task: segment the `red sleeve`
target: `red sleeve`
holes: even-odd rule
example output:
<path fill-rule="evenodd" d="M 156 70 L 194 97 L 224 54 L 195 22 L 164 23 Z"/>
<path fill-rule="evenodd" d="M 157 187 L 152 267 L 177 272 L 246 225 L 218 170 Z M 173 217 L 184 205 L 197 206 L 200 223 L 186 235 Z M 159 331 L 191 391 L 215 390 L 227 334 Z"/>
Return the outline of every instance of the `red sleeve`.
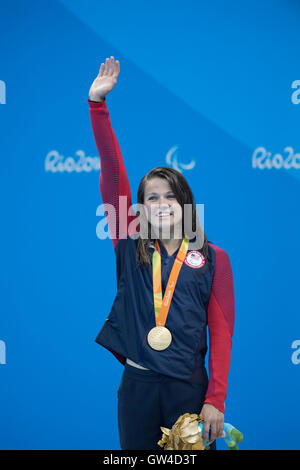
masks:
<path fill-rule="evenodd" d="M 88 99 L 92 128 L 96 144 L 100 158 L 100 168 L 99 185 L 103 204 L 109 204 L 114 206 L 115 212 L 111 211 L 105 207 L 105 211 L 109 232 L 115 249 L 120 238 L 126 238 L 128 235 L 128 228 L 129 224 L 136 216 L 135 210 L 131 209 L 130 213 L 134 215 L 128 215 L 128 211 L 131 204 L 131 191 L 120 148 L 112 127 L 108 109 L 106 103 L 106 97 L 103 102 L 93 102 Z M 126 196 L 121 203 L 121 207 L 119 209 L 119 196 Z"/>
<path fill-rule="evenodd" d="M 233 332 L 234 328 L 234 290 L 232 270 L 228 254 L 222 249 L 212 244 L 216 254 L 216 258 L 215 269 L 207 313 L 208 313 L 209 343 L 209 359 L 208 363 L 209 369 L 209 378 L 208 387 L 204 403 L 209 403 L 213 405 L 223 413 L 225 412 L 225 401 L 227 393 L 228 379 L 229 374 Z"/>

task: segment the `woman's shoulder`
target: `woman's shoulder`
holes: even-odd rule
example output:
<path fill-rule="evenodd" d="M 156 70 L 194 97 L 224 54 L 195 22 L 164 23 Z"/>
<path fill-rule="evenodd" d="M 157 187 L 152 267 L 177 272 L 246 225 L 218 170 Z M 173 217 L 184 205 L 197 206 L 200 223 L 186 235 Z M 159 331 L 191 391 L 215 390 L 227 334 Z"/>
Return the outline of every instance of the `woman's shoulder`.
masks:
<path fill-rule="evenodd" d="M 210 247 L 214 249 L 215 252 L 220 253 L 225 253 L 227 254 L 226 250 L 223 248 L 215 244 L 208 240 L 208 243 Z"/>
<path fill-rule="evenodd" d="M 208 245 L 210 248 L 210 249 L 214 251 L 216 259 L 216 262 L 227 261 L 229 261 L 229 256 L 227 251 L 223 248 L 209 241 L 208 240 Z"/>
<path fill-rule="evenodd" d="M 232 280 L 232 268 L 230 258 L 227 251 L 223 248 L 212 243 L 208 241 L 209 246 L 213 250 L 215 254 L 214 277 L 216 281 L 221 280 L 223 281 L 226 278 Z"/>
<path fill-rule="evenodd" d="M 126 237 L 122 238 L 119 239 L 116 245 L 115 250 L 116 255 L 123 255 L 128 252 L 131 248 L 135 251 L 137 246 L 138 240 L 138 236 L 134 235 L 127 235 Z"/>

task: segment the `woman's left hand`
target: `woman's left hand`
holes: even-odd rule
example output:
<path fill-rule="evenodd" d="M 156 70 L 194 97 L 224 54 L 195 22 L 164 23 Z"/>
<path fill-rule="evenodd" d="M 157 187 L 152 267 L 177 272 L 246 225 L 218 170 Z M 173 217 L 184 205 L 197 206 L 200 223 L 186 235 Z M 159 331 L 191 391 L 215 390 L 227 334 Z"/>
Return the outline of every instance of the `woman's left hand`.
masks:
<path fill-rule="evenodd" d="M 224 414 L 221 412 L 211 404 L 204 404 L 200 413 L 204 419 L 203 426 L 203 434 L 202 438 L 204 442 L 208 438 L 209 432 L 211 426 L 211 433 L 210 442 L 212 442 L 218 437 L 222 437 L 224 422 Z"/>

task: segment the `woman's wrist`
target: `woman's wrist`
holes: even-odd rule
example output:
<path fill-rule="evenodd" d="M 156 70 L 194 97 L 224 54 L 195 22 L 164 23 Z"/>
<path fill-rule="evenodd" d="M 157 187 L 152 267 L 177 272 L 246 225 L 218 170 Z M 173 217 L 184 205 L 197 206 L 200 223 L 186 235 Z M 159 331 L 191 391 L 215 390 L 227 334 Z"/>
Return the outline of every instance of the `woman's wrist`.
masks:
<path fill-rule="evenodd" d="M 89 95 L 89 100 L 92 102 L 103 102 L 105 101 L 105 97 L 98 97 L 98 99 L 96 99 L 96 97 L 92 95 L 90 97 Z"/>

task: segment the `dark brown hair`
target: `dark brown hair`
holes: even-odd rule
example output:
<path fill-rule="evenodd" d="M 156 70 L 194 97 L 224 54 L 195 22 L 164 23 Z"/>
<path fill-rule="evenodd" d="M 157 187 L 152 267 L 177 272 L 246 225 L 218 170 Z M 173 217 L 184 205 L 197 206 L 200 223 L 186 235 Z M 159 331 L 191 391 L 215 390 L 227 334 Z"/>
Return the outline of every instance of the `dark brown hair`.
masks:
<path fill-rule="evenodd" d="M 146 174 L 142 179 L 138 187 L 137 200 L 138 204 L 144 205 L 145 186 L 148 181 L 154 177 L 158 177 L 166 179 L 182 209 L 182 234 L 186 235 L 191 240 L 197 241 L 199 247 L 198 251 L 202 253 L 206 261 L 210 261 L 210 255 L 208 247 L 208 241 L 205 233 L 200 224 L 193 194 L 185 178 L 178 170 L 168 167 L 156 167 Z M 150 258 L 148 249 L 151 242 L 155 243 L 155 240 L 148 236 L 147 238 L 143 238 L 139 235 L 137 247 L 137 255 L 136 257 L 138 265 L 150 265 Z M 192 217 L 192 227 L 184 227 L 184 205 L 186 204 L 190 205 Z M 150 221 L 146 220 L 144 211 L 136 211 L 140 216 L 140 221 L 144 224 L 144 228 L 148 229 L 148 234 L 151 233 L 151 226 Z"/>

